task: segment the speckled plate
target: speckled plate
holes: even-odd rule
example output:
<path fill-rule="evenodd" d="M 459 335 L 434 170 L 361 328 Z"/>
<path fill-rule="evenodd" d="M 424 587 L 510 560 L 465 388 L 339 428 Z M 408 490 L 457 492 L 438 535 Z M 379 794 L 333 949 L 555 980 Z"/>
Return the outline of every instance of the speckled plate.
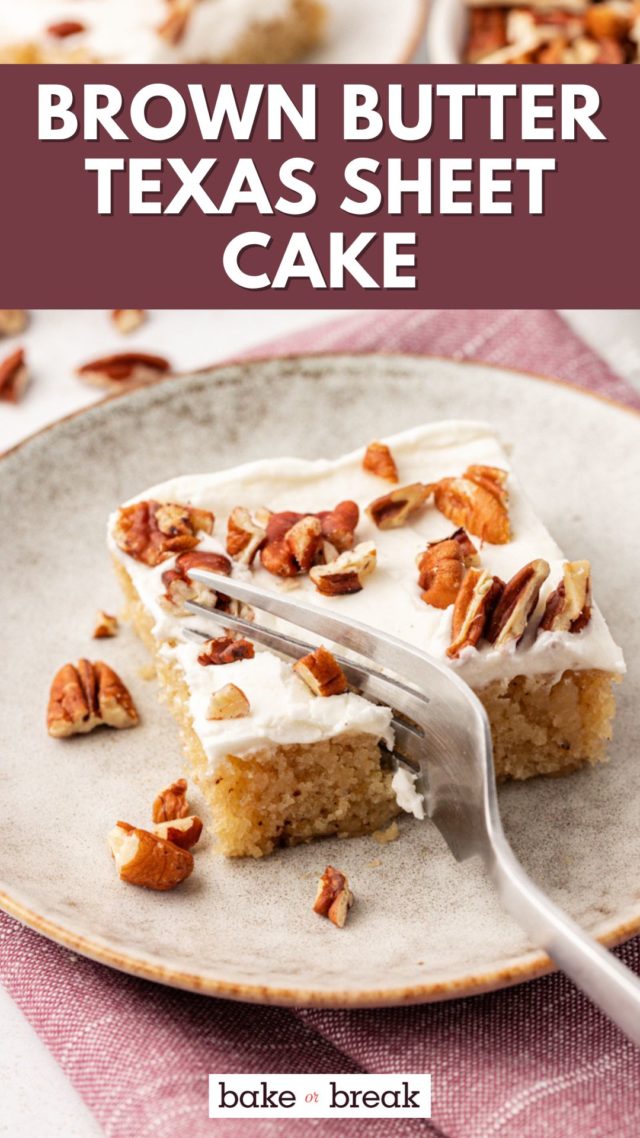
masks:
<path fill-rule="evenodd" d="M 279 360 L 227 367 L 165 382 L 91 408 L 29 439 L 0 462 L 0 508 L 4 709 L 0 721 L 0 903 L 8 912 L 74 950 L 136 975 L 207 993 L 263 1002 L 347 1006 L 417 1002 L 475 993 L 533 977 L 551 966 L 501 909 L 476 863 L 456 864 L 432 825 L 403 819 L 400 840 L 383 848 L 371 838 L 317 843 L 258 861 L 224 861 L 208 836 L 197 853 L 197 871 L 181 890 L 162 896 L 119 883 L 106 848 L 105 835 L 118 818 L 147 825 L 152 798 L 183 766 L 175 725 L 156 699 L 155 685 L 138 675 L 146 655 L 130 631 L 98 646 L 89 638 L 95 609 L 118 609 L 119 599 L 104 546 L 105 517 L 115 504 L 171 474 L 221 467 L 268 455 L 334 456 L 374 437 L 432 419 L 469 415 L 490 419 L 515 446 L 514 460 L 538 510 L 570 555 L 591 559 L 599 600 L 625 650 L 631 671 L 621 690 L 611 763 L 564 779 L 505 786 L 499 794 L 507 832 L 530 874 L 584 926 L 610 944 L 640 929 L 640 861 L 638 729 L 640 637 L 636 598 L 640 531 L 629 523 L 629 504 L 640 483 L 640 435 L 637 415 L 559 384 L 483 366 L 409 357 L 344 357 Z M 43 721 L 49 682 L 58 664 L 83 654 L 104 656 L 129 682 L 142 713 L 142 726 L 129 732 L 100 731 L 65 742 L 48 738 Z M 316 877 L 329 861 L 346 869 L 358 898 L 346 930 L 340 932 L 311 913 Z"/>
<path fill-rule="evenodd" d="M 322 46 L 310 56 L 309 62 L 353 64 L 389 64 L 410 62 L 417 53 L 425 31 L 429 0 L 348 0 L 324 0 L 330 12 L 328 31 Z"/>

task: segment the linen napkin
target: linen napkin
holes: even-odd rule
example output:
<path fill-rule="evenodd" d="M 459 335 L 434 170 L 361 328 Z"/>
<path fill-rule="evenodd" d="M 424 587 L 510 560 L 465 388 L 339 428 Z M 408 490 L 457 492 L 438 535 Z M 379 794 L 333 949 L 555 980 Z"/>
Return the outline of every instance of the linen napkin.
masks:
<path fill-rule="evenodd" d="M 423 1135 L 444 1138 L 634 1138 L 640 1133 L 640 1054 L 563 976 L 556 974 L 502 992 L 439 1004 L 383 1010 L 344 1011 L 265 1008 L 183 993 L 132 978 L 70 953 L 0 913 L 0 978 L 96 1116 L 108 1138 L 149 1138 L 176 1132 L 199 1138 L 216 1135 L 299 1138 L 313 1133 L 360 1138 L 402 1138 Z M 246 354 L 251 356 L 308 351 L 408 352 L 479 360 L 552 376 L 640 410 L 640 396 L 604 364 L 552 311 L 380 312 L 337 320 Z M 433 1072 L 433 1120 L 302 1120 L 210 1121 L 207 1117 L 207 1073 L 362 1073 Z M 623 960 L 640 974 L 640 937 L 617 951 Z"/>

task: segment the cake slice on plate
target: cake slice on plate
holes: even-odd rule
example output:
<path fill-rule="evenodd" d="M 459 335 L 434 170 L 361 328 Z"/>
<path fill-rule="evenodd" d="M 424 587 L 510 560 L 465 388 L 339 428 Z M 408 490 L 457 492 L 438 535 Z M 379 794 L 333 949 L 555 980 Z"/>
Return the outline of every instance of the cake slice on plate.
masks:
<path fill-rule="evenodd" d="M 323 0 L 134 0 L 71 0 L 19 0 L 13 3 L 5 1 L 0 12 L 0 62 L 25 63 L 91 62 L 96 63 L 281 63 L 301 58 L 321 41 L 327 16 Z"/>
<path fill-rule="evenodd" d="M 390 631 L 454 667 L 481 698 L 491 721 L 498 778 L 565 773 L 604 758 L 615 709 L 612 685 L 624 673 L 624 661 L 591 594 L 591 571 L 587 560 L 567 561 L 523 495 L 499 440 L 488 425 L 472 422 L 445 422 L 421 427 L 332 461 L 272 459 L 221 472 L 175 478 L 150 489 L 111 515 L 108 540 L 136 629 L 154 655 L 165 696 L 180 726 L 188 759 L 210 805 L 220 847 L 227 856 L 257 856 L 325 834 L 354 835 L 378 830 L 402 808 L 420 813 L 421 803 L 408 776 L 392 775 L 384 754 L 392 745 L 391 712 L 346 689 L 329 651 L 316 653 L 306 670 L 247 639 L 215 635 L 204 647 L 182 639 L 182 628 L 198 621 L 181 606 L 187 597 L 221 609 L 237 604 L 191 580 L 188 572 L 198 564 L 229 575 L 250 577 L 265 588 L 296 588 L 296 599 Z"/>

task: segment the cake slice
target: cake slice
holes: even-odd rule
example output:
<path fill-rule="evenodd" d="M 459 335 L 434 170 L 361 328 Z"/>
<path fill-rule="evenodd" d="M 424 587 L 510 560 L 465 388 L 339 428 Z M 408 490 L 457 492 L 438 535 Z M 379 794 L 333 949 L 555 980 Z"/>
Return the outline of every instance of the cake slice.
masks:
<path fill-rule="evenodd" d="M 195 583 L 188 573 L 197 563 L 228 575 L 250 577 L 266 589 L 296 588 L 296 599 L 390 631 L 456 669 L 481 698 L 491 721 L 498 778 L 565 773 L 604 758 L 614 712 L 612 685 L 624 673 L 624 661 L 592 596 L 589 562 L 567 561 L 524 497 L 496 434 L 482 422 L 445 422 L 421 427 L 332 461 L 272 459 L 217 473 L 174 478 L 150 489 L 111 515 L 108 540 L 136 630 L 155 656 L 162 689 L 180 726 L 189 763 L 210 805 L 220 848 L 228 856 L 261 856 L 276 848 L 329 834 L 356 835 L 381 829 L 401 808 L 421 814 L 421 802 L 407 775 L 392 775 L 384 756 L 393 745 L 391 711 L 345 689 L 327 651 L 311 660 L 311 676 L 264 647 L 205 629 L 212 642 L 204 647 L 183 639 L 182 630 L 198 621 L 181 607 L 186 597 L 226 610 L 238 604 Z"/>
<path fill-rule="evenodd" d="M 302 57 L 321 40 L 327 18 L 323 0 L 134 0 L 75 0 L 70 4 L 61 0 L 19 0 L 3 3 L 0 13 L 0 62 L 19 63 L 216 63 L 283 63 Z"/>

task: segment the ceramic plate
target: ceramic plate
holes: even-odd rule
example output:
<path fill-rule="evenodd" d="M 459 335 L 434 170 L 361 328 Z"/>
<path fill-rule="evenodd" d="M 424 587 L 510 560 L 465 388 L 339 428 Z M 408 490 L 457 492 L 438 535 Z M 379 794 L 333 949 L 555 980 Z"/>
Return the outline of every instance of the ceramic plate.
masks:
<path fill-rule="evenodd" d="M 348 841 L 328 840 L 258 861 L 224 861 L 209 836 L 198 850 L 196 871 L 182 889 L 161 896 L 119 882 L 106 848 L 106 834 L 118 818 L 147 825 L 151 800 L 183 767 L 175 724 L 156 699 L 155 685 L 138 675 L 146 655 L 130 631 L 97 646 L 89 637 L 96 608 L 117 609 L 120 602 L 103 541 L 108 511 L 132 494 L 175 473 L 220 468 L 267 455 L 331 456 L 421 421 L 471 415 L 492 420 L 514 447 L 514 461 L 539 512 L 570 555 L 591 559 L 599 599 L 631 667 L 621 691 L 611 763 L 561 780 L 537 780 L 500 789 L 506 831 L 531 876 L 586 928 L 611 943 L 640 928 L 640 765 L 637 755 L 640 643 L 636 601 L 640 530 L 629 524 L 629 503 L 640 478 L 639 422 L 635 414 L 562 385 L 484 366 L 418 358 L 345 356 L 292 359 L 230 366 L 173 380 L 100 404 L 36 435 L 0 461 L 0 508 L 4 710 L 0 720 L 0 902 L 10 913 L 75 950 L 124 970 L 176 986 L 257 1001 L 352 1006 L 424 1001 L 493 989 L 541 973 L 550 963 L 502 911 L 478 864 L 456 864 L 432 825 L 404 818 L 399 841 L 381 848 L 371 837 Z M 130 682 L 143 723 L 131 732 L 100 731 L 64 742 L 46 736 L 44 714 L 50 680 L 58 665 L 84 654 L 104 657 Z M 345 868 L 358 898 L 347 929 L 341 932 L 311 913 L 317 875 L 331 862 Z"/>
<path fill-rule="evenodd" d="M 429 0 L 350 0 L 349 4 L 341 0 L 326 0 L 330 15 L 329 30 L 324 45 L 309 57 L 309 62 L 353 64 L 383 64 L 409 62 L 417 52 L 424 34 Z"/>

